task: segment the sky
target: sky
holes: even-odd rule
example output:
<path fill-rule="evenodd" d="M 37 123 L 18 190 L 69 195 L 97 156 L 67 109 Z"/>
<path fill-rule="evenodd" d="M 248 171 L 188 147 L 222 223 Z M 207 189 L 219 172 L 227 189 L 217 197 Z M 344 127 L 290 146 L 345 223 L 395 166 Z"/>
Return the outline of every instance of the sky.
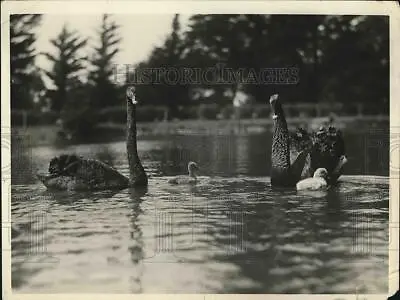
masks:
<path fill-rule="evenodd" d="M 119 33 L 122 39 L 120 46 L 121 50 L 115 58 L 115 63 L 120 64 L 134 64 L 146 59 L 154 47 L 162 44 L 167 36 L 171 31 L 172 22 L 174 14 L 140 15 L 131 15 L 111 15 L 112 19 L 120 26 Z M 38 53 L 43 52 L 49 52 L 54 53 L 54 46 L 50 43 L 50 39 L 55 38 L 60 32 L 65 23 L 70 30 L 76 30 L 81 36 L 90 38 L 87 47 L 88 51 L 92 45 L 96 45 L 97 39 L 97 31 L 101 23 L 102 15 L 64 15 L 60 14 L 56 15 L 49 15 L 43 15 L 42 23 L 37 30 L 37 39 L 36 48 Z M 51 65 L 46 57 L 38 55 L 36 59 L 36 63 L 40 68 L 49 69 Z M 180 15 L 181 26 L 183 30 L 187 27 L 189 15 Z"/>

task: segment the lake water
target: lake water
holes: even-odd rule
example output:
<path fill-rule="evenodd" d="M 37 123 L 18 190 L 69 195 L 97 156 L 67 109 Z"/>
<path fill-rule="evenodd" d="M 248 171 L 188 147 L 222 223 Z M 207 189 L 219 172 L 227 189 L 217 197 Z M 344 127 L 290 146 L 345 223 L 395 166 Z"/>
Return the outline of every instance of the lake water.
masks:
<path fill-rule="evenodd" d="M 139 154 L 150 177 L 148 189 L 127 189 L 117 192 L 70 193 L 66 192 L 50 193 L 32 176 L 37 170 L 46 171 L 50 159 L 57 154 L 75 152 L 87 157 L 95 157 L 111 164 L 128 176 L 124 142 L 105 144 L 69 146 L 63 149 L 51 147 L 29 147 L 14 140 L 12 155 L 12 223 L 16 230 L 12 235 L 12 286 L 15 292 L 46 293 L 278 293 L 387 293 L 388 259 L 389 169 L 389 140 L 387 134 L 346 135 L 347 154 L 350 161 L 338 187 L 326 192 L 299 193 L 295 191 L 271 189 L 269 176 L 270 162 L 270 136 L 266 134 L 241 136 L 173 136 L 142 139 L 138 142 Z M 172 186 L 167 183 L 169 176 L 186 173 L 186 165 L 189 160 L 197 161 L 201 169 L 202 182 L 195 186 Z"/>

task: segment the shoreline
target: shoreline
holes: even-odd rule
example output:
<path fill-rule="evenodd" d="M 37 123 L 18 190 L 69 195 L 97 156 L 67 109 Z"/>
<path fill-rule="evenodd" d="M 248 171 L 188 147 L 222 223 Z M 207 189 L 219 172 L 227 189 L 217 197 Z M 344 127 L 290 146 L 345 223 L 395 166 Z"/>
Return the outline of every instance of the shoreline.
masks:
<path fill-rule="evenodd" d="M 272 119 L 240 119 L 218 120 L 197 120 L 183 120 L 151 122 L 143 122 L 137 123 L 137 134 L 139 139 L 154 138 L 158 136 L 175 135 L 256 135 L 271 131 L 272 123 Z M 343 117 L 336 117 L 332 125 L 345 132 L 365 134 L 369 132 L 384 131 L 389 131 L 389 116 L 347 116 Z M 28 138 L 31 145 L 40 146 L 53 145 L 57 143 L 57 133 L 60 128 L 56 125 L 30 126 L 28 127 L 16 126 L 12 127 L 13 136 Z M 100 143 L 121 141 L 125 140 L 125 124 L 103 123 L 98 125 L 93 134 L 84 143 Z M 310 119 L 302 118 L 287 118 L 289 130 L 293 130 L 297 127 L 302 127 L 312 131 L 316 130 L 323 124 L 327 122 L 327 118 L 314 118 Z M 64 145 L 71 145 L 76 143 L 69 141 L 64 141 Z"/>

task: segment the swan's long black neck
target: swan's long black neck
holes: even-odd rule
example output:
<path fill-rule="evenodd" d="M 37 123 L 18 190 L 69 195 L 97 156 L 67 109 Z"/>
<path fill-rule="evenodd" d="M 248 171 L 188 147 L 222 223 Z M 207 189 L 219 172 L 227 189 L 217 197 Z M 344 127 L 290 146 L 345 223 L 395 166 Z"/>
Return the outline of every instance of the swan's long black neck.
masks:
<path fill-rule="evenodd" d="M 137 140 L 136 117 L 136 106 L 127 97 L 127 152 L 129 167 L 130 176 L 129 177 L 130 185 L 147 185 L 147 177 L 145 173 L 144 169 L 140 161 L 137 150 Z"/>
<path fill-rule="evenodd" d="M 131 104 L 129 99 L 127 99 L 127 150 L 130 170 L 132 171 L 134 166 L 139 160 L 138 154 L 137 151 L 137 140 L 136 117 L 136 109 L 135 105 Z"/>
<path fill-rule="evenodd" d="M 289 140 L 289 134 L 287 125 L 284 113 L 280 103 L 276 98 L 275 101 L 270 102 L 273 114 L 273 123 L 271 161 L 271 184 L 274 186 L 292 186 L 294 183 L 293 177 L 291 173 L 290 159 Z"/>
<path fill-rule="evenodd" d="M 273 128 L 272 151 L 272 168 L 282 170 L 289 170 L 290 166 L 289 136 L 287 124 L 284 113 L 279 103 L 277 103 L 275 109 L 273 119 Z"/>

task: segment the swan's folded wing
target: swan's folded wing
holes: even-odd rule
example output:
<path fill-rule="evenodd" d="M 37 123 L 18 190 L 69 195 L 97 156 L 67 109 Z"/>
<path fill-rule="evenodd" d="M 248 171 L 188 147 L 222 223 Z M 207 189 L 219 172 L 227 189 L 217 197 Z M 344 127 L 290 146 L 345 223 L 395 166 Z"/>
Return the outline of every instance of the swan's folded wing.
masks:
<path fill-rule="evenodd" d="M 110 182 L 115 182 L 116 185 L 123 184 L 128 184 L 128 178 L 127 178 L 116 170 L 110 166 L 100 161 L 92 159 L 81 159 L 80 165 L 76 172 L 76 177 L 85 181 L 89 184 L 92 185 L 104 184 L 109 185 Z"/>
<path fill-rule="evenodd" d="M 301 151 L 294 160 L 292 164 L 291 165 L 291 169 L 290 169 L 293 179 L 294 177 L 296 181 L 300 180 L 308 155 L 309 154 L 308 151 Z"/>
<path fill-rule="evenodd" d="M 303 170 L 301 174 L 301 179 L 310 178 L 308 177 L 313 177 L 314 172 L 312 168 L 311 167 L 311 156 L 309 153 L 306 158 Z"/>
<path fill-rule="evenodd" d="M 291 172 L 294 176 L 293 177 L 297 180 L 304 179 L 302 178 L 312 177 L 313 173 L 310 170 L 311 159 L 309 154 L 312 148 L 313 143 L 311 135 L 305 130 L 299 127 L 295 132 L 290 132 L 290 145 L 289 143 L 290 151 L 290 158 Z"/>

